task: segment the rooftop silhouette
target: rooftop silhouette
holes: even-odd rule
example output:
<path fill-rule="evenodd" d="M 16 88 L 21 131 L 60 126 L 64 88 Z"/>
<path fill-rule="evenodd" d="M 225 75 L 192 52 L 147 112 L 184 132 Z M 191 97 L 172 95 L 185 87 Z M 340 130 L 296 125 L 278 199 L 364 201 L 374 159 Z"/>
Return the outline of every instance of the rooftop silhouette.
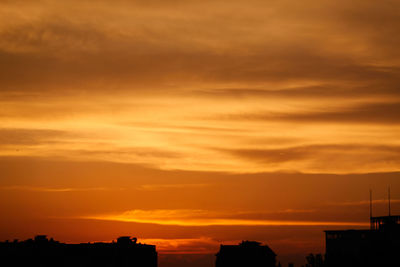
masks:
<path fill-rule="evenodd" d="M 265 245 L 261 245 L 261 243 L 253 241 L 243 241 L 238 245 L 221 245 L 220 250 L 216 255 L 216 267 L 256 267 L 260 266 L 265 267 L 276 267 L 276 255 L 269 246 Z"/>
<path fill-rule="evenodd" d="M 325 231 L 326 235 L 326 245 L 325 266 L 330 267 L 342 266 L 345 267 L 391 267 L 400 266 L 400 258 L 399 254 L 400 248 L 400 216 L 396 215 L 391 215 L 390 206 L 390 189 L 389 192 L 389 216 L 372 217 L 372 194 L 370 204 L 370 229 L 356 230 Z"/>
<path fill-rule="evenodd" d="M 17 240 L 11 241 L 0 242 L 0 266 L 5 266 L 64 267 L 68 266 L 81 267 L 123 267 L 127 266 L 134 267 L 157 267 L 157 254 L 155 245 L 150 245 L 138 243 L 136 238 L 131 238 L 126 236 L 117 238 L 117 242 L 107 243 L 100 242 L 94 243 L 67 244 L 49 239 L 44 235 L 38 235 L 33 239 L 29 239 L 21 242 Z"/>

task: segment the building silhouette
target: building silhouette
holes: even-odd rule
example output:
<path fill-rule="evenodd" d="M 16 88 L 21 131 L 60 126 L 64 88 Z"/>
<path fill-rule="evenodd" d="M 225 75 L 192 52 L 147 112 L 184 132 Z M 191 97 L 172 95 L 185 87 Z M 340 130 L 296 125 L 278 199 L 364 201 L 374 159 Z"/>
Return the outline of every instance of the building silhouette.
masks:
<path fill-rule="evenodd" d="M 261 243 L 253 241 L 243 241 L 238 245 L 221 245 L 220 250 L 216 255 L 216 267 L 276 267 L 276 254 L 266 245 L 261 245 Z"/>
<path fill-rule="evenodd" d="M 325 231 L 326 239 L 326 243 L 325 266 L 330 267 L 391 267 L 400 266 L 400 216 L 394 216 L 390 214 L 390 196 L 389 199 L 389 216 L 372 217 L 372 199 L 370 205 L 370 229 L 358 230 Z"/>
<path fill-rule="evenodd" d="M 0 266 L 21 266 L 44 267 L 64 267 L 68 266 L 81 267 L 129 267 L 157 267 L 157 254 L 155 246 L 138 243 L 136 238 L 124 237 L 117 238 L 117 242 L 107 243 L 92 243 L 70 244 L 61 243 L 52 239 L 49 240 L 45 235 L 39 235 L 32 239 L 20 242 L 19 240 L 0 242 Z"/>

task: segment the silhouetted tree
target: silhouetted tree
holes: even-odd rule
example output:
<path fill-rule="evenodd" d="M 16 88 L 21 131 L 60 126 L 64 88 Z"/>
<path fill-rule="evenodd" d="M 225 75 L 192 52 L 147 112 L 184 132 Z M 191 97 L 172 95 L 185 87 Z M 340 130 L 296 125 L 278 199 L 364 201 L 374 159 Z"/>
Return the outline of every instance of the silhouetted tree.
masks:
<path fill-rule="evenodd" d="M 324 263 L 323 256 L 320 254 L 313 255 L 312 253 L 305 257 L 307 262 L 306 267 L 323 267 L 324 265 Z"/>

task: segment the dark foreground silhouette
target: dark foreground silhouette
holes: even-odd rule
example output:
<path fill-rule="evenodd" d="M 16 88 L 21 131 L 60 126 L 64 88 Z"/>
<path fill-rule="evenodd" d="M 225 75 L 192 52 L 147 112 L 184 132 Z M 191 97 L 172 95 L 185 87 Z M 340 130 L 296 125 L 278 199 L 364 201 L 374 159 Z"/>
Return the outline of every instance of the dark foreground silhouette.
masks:
<path fill-rule="evenodd" d="M 61 243 L 52 239 L 48 239 L 43 235 L 39 235 L 32 239 L 20 242 L 16 240 L 12 242 L 0 242 L 0 266 L 52 267 L 84 267 L 157 267 L 157 254 L 155 245 L 138 244 L 136 238 L 124 237 L 117 238 L 117 242 L 107 243 L 92 243 L 70 244 Z"/>
<path fill-rule="evenodd" d="M 311 254 L 306 257 L 307 262 L 306 267 L 400 267 L 400 216 L 392 216 L 389 211 L 389 216 L 373 217 L 371 214 L 370 221 L 371 225 L 370 229 L 360 230 L 351 230 L 325 231 L 326 235 L 326 251 L 325 258 L 320 254 L 315 255 Z M 270 267 L 281 266 L 279 262 L 276 266 L 276 254 L 266 245 L 252 241 L 244 241 L 238 245 L 221 245 L 220 250 L 216 255 L 216 267 Z M 288 266 L 293 267 L 294 264 L 289 263 Z"/>
<path fill-rule="evenodd" d="M 247 266 L 256 267 L 276 267 L 276 254 L 266 245 L 261 245 L 261 243 L 253 241 L 243 241 L 238 245 L 221 245 L 220 250 L 216 255 L 216 267 L 243 267 Z"/>
<path fill-rule="evenodd" d="M 326 235 L 326 252 L 325 267 L 396 267 L 400 266 L 400 216 L 389 216 L 379 217 L 370 217 L 371 228 L 364 230 L 325 231 Z"/>

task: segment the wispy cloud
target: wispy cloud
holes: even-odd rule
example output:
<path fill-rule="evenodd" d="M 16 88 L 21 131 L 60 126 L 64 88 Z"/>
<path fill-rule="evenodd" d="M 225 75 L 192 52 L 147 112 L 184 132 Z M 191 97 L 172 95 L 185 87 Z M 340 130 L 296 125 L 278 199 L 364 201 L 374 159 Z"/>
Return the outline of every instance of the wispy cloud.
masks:
<path fill-rule="evenodd" d="M 261 164 L 271 166 L 280 166 L 288 168 L 296 169 L 298 165 L 304 166 L 307 165 L 308 171 L 319 172 L 323 172 L 330 171 L 336 173 L 345 173 L 352 168 L 354 172 L 372 172 L 378 168 L 391 169 L 395 172 L 398 168 L 400 151 L 400 147 L 395 145 L 380 145 L 358 144 L 329 144 L 314 144 L 299 146 L 283 147 L 279 148 L 251 149 L 218 149 L 218 151 L 224 152 L 243 159 L 254 164 Z"/>
<path fill-rule="evenodd" d="M 278 211 L 278 213 L 312 213 L 317 211 L 314 209 L 286 209 L 284 210 Z"/>
<path fill-rule="evenodd" d="M 294 123 L 329 123 L 374 124 L 399 124 L 400 121 L 397 115 L 400 111 L 400 102 L 393 102 L 386 100 L 385 102 L 369 103 L 360 105 L 360 104 L 348 107 L 344 107 L 326 108 L 322 110 L 298 111 L 292 113 L 274 112 L 259 112 L 251 114 L 233 114 L 220 116 L 219 118 L 223 118 L 235 120 L 248 120 L 271 121 L 286 121 Z"/>
<path fill-rule="evenodd" d="M 132 210 L 119 214 L 91 216 L 87 216 L 81 217 L 87 219 L 117 221 L 165 225 L 188 226 L 367 226 L 369 223 L 361 222 L 327 221 L 307 221 L 285 220 L 270 220 L 252 219 L 226 218 L 227 214 L 202 210 Z"/>
<path fill-rule="evenodd" d="M 177 254 L 204 254 L 215 253 L 216 246 L 217 248 L 220 243 L 215 240 L 209 237 L 200 237 L 198 238 L 191 238 L 171 239 L 163 238 L 165 239 L 155 238 L 145 239 L 141 239 L 144 243 L 153 244 L 157 245 L 157 249 L 160 253 Z"/>
<path fill-rule="evenodd" d="M 212 185 L 209 184 L 143 184 L 145 185 L 141 185 L 136 189 L 146 191 L 157 191 L 161 190 L 178 189 L 198 188 L 207 187 Z"/>
<path fill-rule="evenodd" d="M 371 204 L 369 200 L 362 200 L 360 201 L 354 201 L 336 202 L 332 202 L 327 204 L 327 205 L 336 206 L 363 206 Z M 387 204 L 388 202 L 388 200 L 383 199 L 379 199 L 377 200 L 372 200 L 372 204 Z M 391 199 L 391 202 L 394 203 L 400 203 L 400 199 Z"/>
<path fill-rule="evenodd" d="M 29 186 L 2 186 L 1 185 L 0 190 L 19 191 L 23 191 L 44 192 L 75 192 L 96 191 L 107 191 L 124 190 L 124 188 L 116 188 L 96 187 L 87 187 L 83 188 L 71 187 L 49 187 Z"/>

